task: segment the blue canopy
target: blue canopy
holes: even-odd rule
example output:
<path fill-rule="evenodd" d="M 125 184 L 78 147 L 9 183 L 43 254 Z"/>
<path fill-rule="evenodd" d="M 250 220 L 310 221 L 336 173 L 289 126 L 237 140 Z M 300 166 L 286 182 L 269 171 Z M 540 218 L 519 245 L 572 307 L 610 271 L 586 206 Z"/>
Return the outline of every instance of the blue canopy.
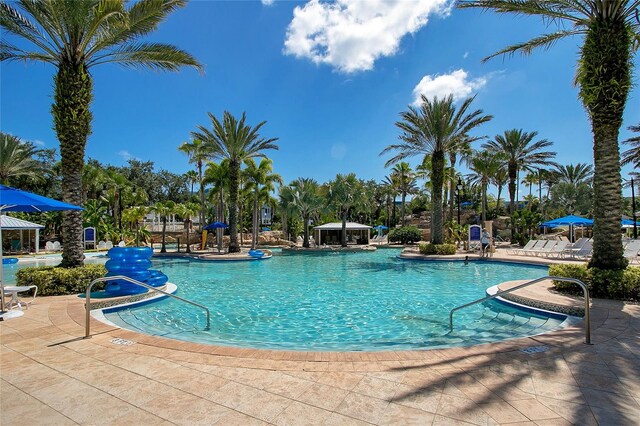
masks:
<path fill-rule="evenodd" d="M 378 225 L 374 227 L 374 229 L 379 230 L 385 230 L 389 229 L 389 228 L 383 225 Z"/>
<path fill-rule="evenodd" d="M 593 225 L 593 219 L 584 218 L 579 216 L 571 215 L 563 217 L 559 218 L 542 223 L 541 226 L 550 227 L 567 226 L 565 225 L 574 226 L 576 225 L 581 226 L 588 226 Z"/>
<path fill-rule="evenodd" d="M 227 224 L 222 222 L 217 221 L 203 227 L 203 230 L 209 230 L 221 228 L 227 228 L 228 226 Z"/>
<path fill-rule="evenodd" d="M 634 224 L 633 220 L 627 219 L 623 219 L 621 223 L 622 223 L 623 226 L 633 226 Z M 640 226 L 640 222 L 636 222 L 636 226 Z"/>
<path fill-rule="evenodd" d="M 10 187 L 0 184 L 0 211 L 29 212 L 43 212 L 52 211 L 75 210 L 85 210 L 81 207 L 77 206 L 35 194 Z"/>
<path fill-rule="evenodd" d="M 473 202 L 465 201 L 467 202 L 464 202 L 460 203 L 460 206 L 463 207 L 468 207 L 473 206 Z"/>

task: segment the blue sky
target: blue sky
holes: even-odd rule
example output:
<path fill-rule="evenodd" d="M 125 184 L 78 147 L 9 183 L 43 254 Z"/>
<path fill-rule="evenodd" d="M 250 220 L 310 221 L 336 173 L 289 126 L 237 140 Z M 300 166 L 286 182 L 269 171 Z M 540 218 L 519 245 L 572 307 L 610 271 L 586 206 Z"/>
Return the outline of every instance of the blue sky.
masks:
<path fill-rule="evenodd" d="M 482 13 L 476 10 L 445 10 L 445 0 L 400 1 L 396 4 L 371 1 L 344 4 L 309 2 L 239 2 L 193 1 L 170 17 L 148 40 L 170 42 L 194 54 L 206 67 L 204 76 L 189 68 L 177 73 L 157 73 L 104 65 L 91 69 L 94 77 L 93 130 L 85 154 L 106 163 L 122 165 L 128 157 L 154 161 L 157 166 L 180 174 L 190 169 L 187 157 L 176 150 L 199 124 L 209 126 L 207 111 L 219 117 L 225 109 L 238 116 L 245 110 L 250 124 L 267 121 L 261 132 L 266 137 L 278 137 L 280 150 L 266 153 L 274 160 L 274 168 L 287 182 L 301 176 L 327 181 L 339 173 L 355 172 L 360 178 L 381 180 L 390 171 L 383 166 L 387 158 L 378 156 L 382 148 L 397 141 L 398 132 L 393 123 L 414 99 L 416 89 L 431 95 L 453 90 L 459 98 L 477 94 L 474 105 L 495 117 L 477 132 L 491 137 L 513 127 L 538 132 L 540 137 L 553 141 L 559 163 L 592 162 L 592 142 L 588 120 L 573 85 L 580 38 L 564 40 L 548 51 L 539 51 L 528 57 L 498 58 L 482 65 L 481 58 L 511 43 L 526 40 L 547 30 L 537 19 Z M 48 147 L 58 147 L 50 114 L 54 68 L 45 64 L 1 63 L 0 128 L 4 131 Z M 631 93 L 620 140 L 629 136 L 626 126 L 640 124 L 637 89 Z"/>

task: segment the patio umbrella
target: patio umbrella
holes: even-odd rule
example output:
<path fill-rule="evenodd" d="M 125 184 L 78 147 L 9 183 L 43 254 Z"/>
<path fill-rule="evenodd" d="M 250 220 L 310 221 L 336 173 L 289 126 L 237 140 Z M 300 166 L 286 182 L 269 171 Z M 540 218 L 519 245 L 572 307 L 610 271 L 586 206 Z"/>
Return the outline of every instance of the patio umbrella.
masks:
<path fill-rule="evenodd" d="M 378 236 L 381 237 L 383 232 L 383 230 L 387 230 L 390 229 L 386 226 L 382 225 L 377 225 L 379 226 L 376 226 L 372 229 L 376 229 L 378 232 Z"/>
<path fill-rule="evenodd" d="M 229 225 L 223 222 L 216 221 L 203 227 L 203 230 L 207 230 L 206 231 L 215 229 L 216 230 L 221 229 L 228 228 Z M 217 233 L 216 233 L 218 252 L 220 252 L 222 248 L 222 240 L 221 236 Z"/>
<path fill-rule="evenodd" d="M 7 212 L 42 212 L 53 211 L 76 210 L 83 210 L 83 208 L 25 191 L 6 186 L 0 184 L 0 213 Z M 21 315 L 21 312 L 5 313 L 4 298 L 4 282 L 2 260 L 2 230 L 0 225 L 0 319 L 15 317 Z"/>
<path fill-rule="evenodd" d="M 555 219 L 542 223 L 541 226 L 552 228 L 562 226 L 569 226 L 570 230 L 570 235 L 572 243 L 573 241 L 573 227 L 577 225 L 578 226 L 592 226 L 594 222 L 592 219 L 584 218 L 579 216 L 573 215 L 570 215 Z"/>

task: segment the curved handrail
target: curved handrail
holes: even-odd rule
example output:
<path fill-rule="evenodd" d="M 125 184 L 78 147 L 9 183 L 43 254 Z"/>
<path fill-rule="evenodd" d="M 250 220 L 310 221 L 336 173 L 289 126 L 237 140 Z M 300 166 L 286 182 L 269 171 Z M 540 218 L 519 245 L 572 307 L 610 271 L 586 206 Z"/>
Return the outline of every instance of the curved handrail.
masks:
<path fill-rule="evenodd" d="M 583 290 L 585 302 L 585 343 L 590 345 L 590 316 L 589 293 L 587 285 L 580 280 L 573 278 L 550 276 L 544 276 L 508 289 L 500 291 L 492 295 L 487 296 L 457 307 L 452 309 L 449 314 L 449 324 L 450 332 L 453 331 L 453 313 L 458 310 L 492 299 L 517 290 L 549 279 L 558 281 L 571 282 L 579 285 Z"/>
<path fill-rule="evenodd" d="M 109 276 L 95 279 L 88 285 L 86 292 L 86 306 L 85 329 L 85 338 L 90 338 L 90 314 L 91 308 L 90 304 L 91 294 L 91 290 L 96 283 L 118 280 L 123 280 L 163 294 L 181 301 L 203 309 L 206 313 L 207 319 L 207 325 L 205 331 L 210 329 L 210 310 L 205 306 L 180 297 L 173 294 L 125 276 Z"/>

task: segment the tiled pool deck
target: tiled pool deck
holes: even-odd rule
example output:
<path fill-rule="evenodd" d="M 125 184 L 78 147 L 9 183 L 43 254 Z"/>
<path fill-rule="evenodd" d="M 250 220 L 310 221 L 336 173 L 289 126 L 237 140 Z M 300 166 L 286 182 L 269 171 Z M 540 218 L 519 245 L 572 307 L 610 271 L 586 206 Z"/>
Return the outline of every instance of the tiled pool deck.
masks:
<path fill-rule="evenodd" d="M 451 425 L 458 424 L 569 425 L 640 425 L 640 306 L 596 299 L 592 306 L 592 345 L 586 345 L 581 325 L 534 337 L 472 347 L 424 351 L 356 353 L 270 351 L 226 348 L 173 341 L 112 328 L 93 320 L 92 339 L 84 340 L 84 311 L 82 301 L 73 296 L 39 298 L 21 318 L 0 322 L 0 424 L 38 425 L 43 424 L 217 424 L 228 425 L 275 424 L 388 424 Z M 580 300 L 553 295 L 543 286 L 526 289 L 520 296 L 566 304 L 580 304 Z"/>

